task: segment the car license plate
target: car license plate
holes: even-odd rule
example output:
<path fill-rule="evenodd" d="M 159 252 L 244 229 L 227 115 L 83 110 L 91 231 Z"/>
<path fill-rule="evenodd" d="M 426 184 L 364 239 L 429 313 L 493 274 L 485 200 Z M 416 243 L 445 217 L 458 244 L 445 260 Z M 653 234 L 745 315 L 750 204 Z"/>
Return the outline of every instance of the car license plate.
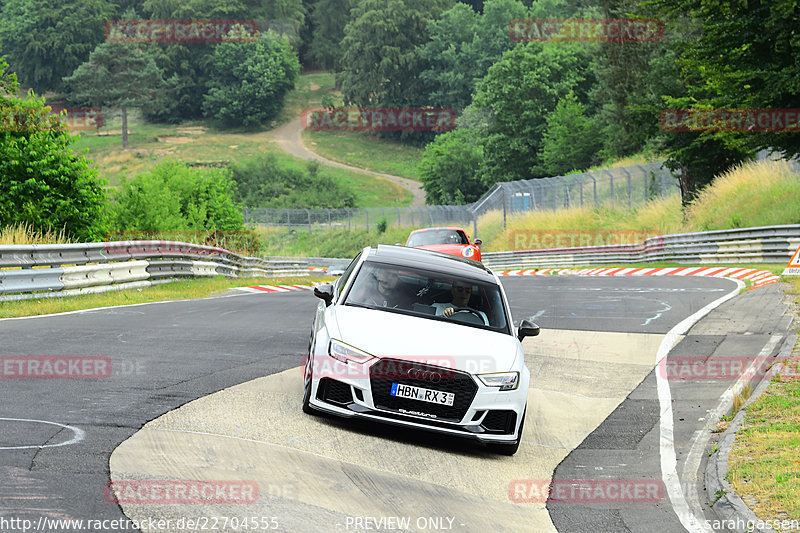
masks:
<path fill-rule="evenodd" d="M 409 398 L 421 401 L 443 405 L 452 406 L 455 398 L 455 394 L 451 393 L 423 388 L 407 385 L 397 383 L 393 383 L 391 388 L 390 395 L 403 398 Z"/>

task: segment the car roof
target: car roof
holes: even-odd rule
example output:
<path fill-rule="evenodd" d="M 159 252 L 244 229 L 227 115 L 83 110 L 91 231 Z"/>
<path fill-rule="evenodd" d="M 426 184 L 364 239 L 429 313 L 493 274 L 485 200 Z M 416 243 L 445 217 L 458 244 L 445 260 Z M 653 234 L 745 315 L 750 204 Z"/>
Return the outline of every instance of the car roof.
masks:
<path fill-rule="evenodd" d="M 393 245 L 380 245 L 366 249 L 367 253 L 365 260 L 378 262 L 411 268 L 418 268 L 461 277 L 468 277 L 476 280 L 496 282 L 494 276 L 489 268 L 479 262 L 456 256 L 422 249 Z"/>
<path fill-rule="evenodd" d="M 431 227 L 418 229 L 411 232 L 411 234 L 422 232 L 437 230 L 452 230 L 466 232 L 463 228 L 459 227 L 449 226 L 447 227 Z"/>

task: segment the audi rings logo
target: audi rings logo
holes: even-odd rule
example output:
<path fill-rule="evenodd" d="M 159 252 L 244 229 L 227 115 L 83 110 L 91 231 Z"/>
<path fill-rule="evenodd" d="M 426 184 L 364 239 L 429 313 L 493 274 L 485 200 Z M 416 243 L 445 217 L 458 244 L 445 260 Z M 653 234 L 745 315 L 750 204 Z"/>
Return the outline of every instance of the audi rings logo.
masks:
<path fill-rule="evenodd" d="M 407 376 L 412 379 L 428 381 L 435 383 L 440 382 L 442 378 L 441 374 L 437 372 L 425 370 L 418 368 L 412 368 L 407 371 Z"/>

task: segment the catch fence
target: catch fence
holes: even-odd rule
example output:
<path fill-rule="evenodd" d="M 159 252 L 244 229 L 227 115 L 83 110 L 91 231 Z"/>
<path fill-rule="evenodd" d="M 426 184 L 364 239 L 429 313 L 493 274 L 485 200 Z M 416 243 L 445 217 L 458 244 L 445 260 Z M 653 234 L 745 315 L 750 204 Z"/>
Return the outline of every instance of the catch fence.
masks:
<path fill-rule="evenodd" d="M 580 206 L 601 206 L 633 208 L 655 198 L 679 193 L 678 177 L 659 162 L 561 176 L 496 183 L 478 201 L 465 205 L 440 205 L 413 207 L 393 207 L 334 209 L 251 208 L 244 211 L 246 222 L 264 226 L 305 229 L 309 232 L 315 229 L 341 230 L 374 229 L 382 225 L 404 227 L 456 225 L 467 227 L 472 226 L 473 235 L 477 237 L 477 220 L 489 211 L 502 211 L 504 223 L 507 215 L 526 211 L 551 210 Z"/>

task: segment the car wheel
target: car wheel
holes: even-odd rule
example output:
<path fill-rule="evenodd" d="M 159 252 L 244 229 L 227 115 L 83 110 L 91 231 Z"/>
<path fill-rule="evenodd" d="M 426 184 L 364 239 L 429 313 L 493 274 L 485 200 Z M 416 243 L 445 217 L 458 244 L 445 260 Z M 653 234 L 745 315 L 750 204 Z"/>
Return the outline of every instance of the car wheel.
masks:
<path fill-rule="evenodd" d="M 312 343 L 310 341 L 309 346 L 309 352 L 304 373 L 304 391 L 302 403 L 302 411 L 307 414 L 314 415 L 318 414 L 310 404 L 310 399 L 312 390 L 313 372 L 313 355 L 311 352 Z"/>
<path fill-rule="evenodd" d="M 518 439 L 512 443 L 491 443 L 487 444 L 487 447 L 491 452 L 499 454 L 512 456 L 517 452 L 522 439 L 526 410 L 524 410 L 518 433 Z"/>

